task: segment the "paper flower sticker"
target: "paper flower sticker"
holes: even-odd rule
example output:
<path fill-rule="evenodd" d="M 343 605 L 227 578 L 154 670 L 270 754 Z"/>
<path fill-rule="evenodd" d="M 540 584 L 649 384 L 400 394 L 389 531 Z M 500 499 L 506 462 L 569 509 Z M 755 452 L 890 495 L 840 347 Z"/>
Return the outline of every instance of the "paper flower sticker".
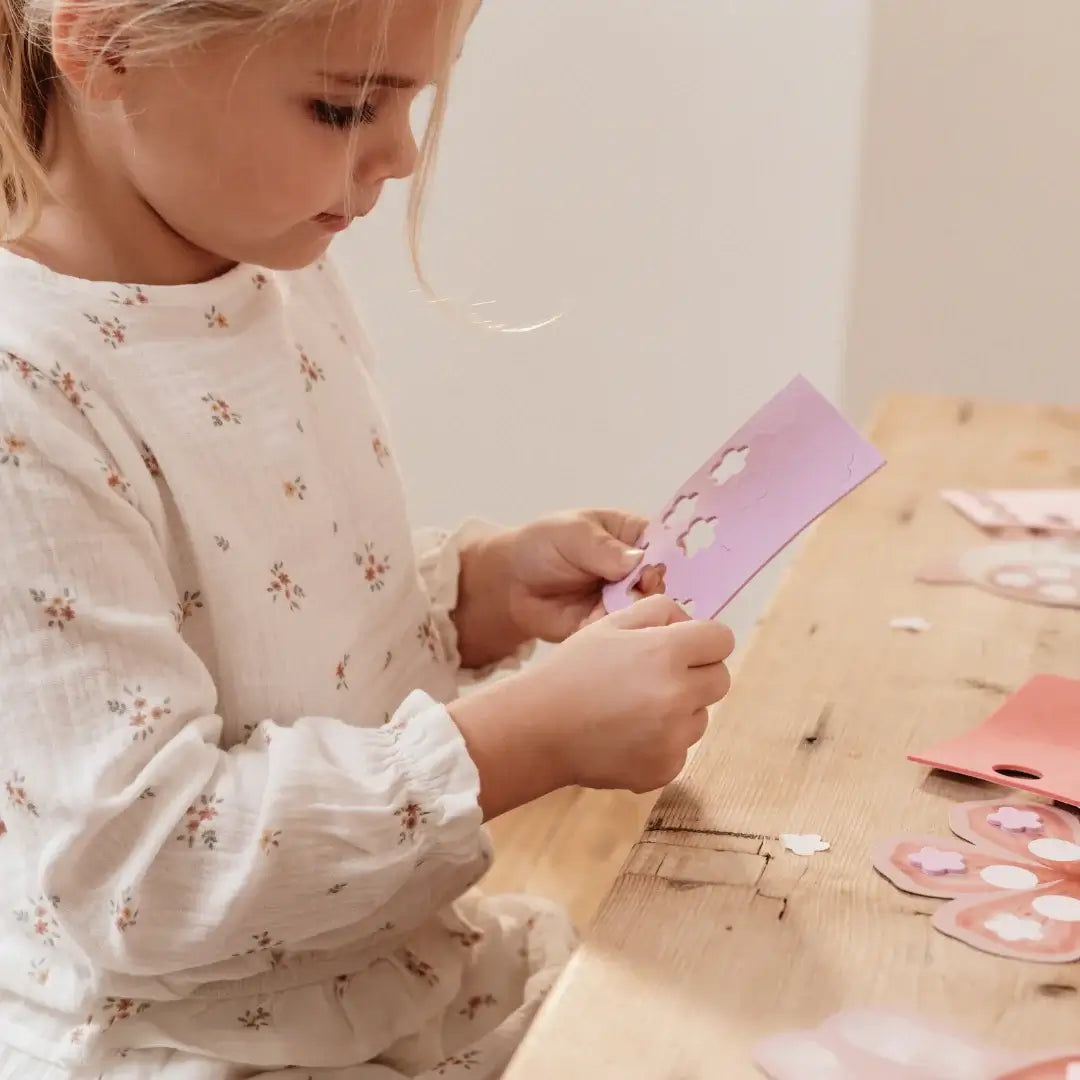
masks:
<path fill-rule="evenodd" d="M 927 846 L 909 856 L 909 862 L 928 876 L 938 876 L 951 873 L 956 874 L 964 874 L 967 869 L 966 860 L 960 853 L 952 851 L 943 851 L 935 847 Z"/>
<path fill-rule="evenodd" d="M 1043 828 L 1043 819 L 1040 813 L 1034 810 L 1022 810 L 1012 806 L 1004 806 L 987 816 L 988 824 L 1008 832 L 1039 834 Z"/>
<path fill-rule="evenodd" d="M 916 579 L 929 584 L 969 584 L 1008 599 L 1056 607 L 1080 608 L 1080 540 L 1063 538 L 1013 541 L 993 543 L 969 550 L 956 557 L 923 569 Z"/>
<path fill-rule="evenodd" d="M 786 850 L 801 857 L 809 857 L 815 854 L 830 850 L 830 844 L 822 838 L 821 834 L 780 834 L 780 840 Z"/>
<path fill-rule="evenodd" d="M 996 1049 L 959 1035 L 920 1016 L 881 1009 L 858 1009 L 835 1014 L 816 1030 L 787 1032 L 765 1040 L 754 1048 L 754 1063 L 772 1080 L 1080 1080 L 1080 1054 L 1046 1059 L 1017 1069 L 1015 1059 Z"/>
<path fill-rule="evenodd" d="M 957 838 L 913 837 L 891 840 L 879 848 L 874 861 L 877 870 L 903 891 L 952 901 L 934 913 L 932 923 L 938 931 L 982 950 L 1010 958 L 1049 963 L 1069 963 L 1080 960 L 1080 817 L 1054 806 L 1023 802 L 979 802 L 959 804 L 950 812 L 949 823 Z"/>

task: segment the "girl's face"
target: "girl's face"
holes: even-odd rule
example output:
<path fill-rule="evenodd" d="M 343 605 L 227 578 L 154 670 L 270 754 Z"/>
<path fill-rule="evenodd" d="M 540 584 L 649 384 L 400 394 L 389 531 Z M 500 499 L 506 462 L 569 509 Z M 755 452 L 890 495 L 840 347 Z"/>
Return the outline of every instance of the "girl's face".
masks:
<path fill-rule="evenodd" d="M 335 233 L 374 208 L 386 180 L 407 177 L 413 171 L 417 150 L 410 124 L 410 108 L 419 93 L 435 80 L 448 49 L 455 56 L 461 44 L 453 40 L 455 5 L 444 0 L 397 0 L 388 23 L 379 3 L 360 3 L 280 29 L 264 40 L 232 34 L 147 64 L 136 61 L 96 73 L 97 99 L 84 103 L 80 140 L 108 150 L 92 152 L 104 182 L 128 187 L 156 221 L 192 247 L 226 262 L 247 262 L 284 269 L 306 265 L 321 255 Z M 378 55 L 378 70 L 371 70 L 372 56 Z"/>

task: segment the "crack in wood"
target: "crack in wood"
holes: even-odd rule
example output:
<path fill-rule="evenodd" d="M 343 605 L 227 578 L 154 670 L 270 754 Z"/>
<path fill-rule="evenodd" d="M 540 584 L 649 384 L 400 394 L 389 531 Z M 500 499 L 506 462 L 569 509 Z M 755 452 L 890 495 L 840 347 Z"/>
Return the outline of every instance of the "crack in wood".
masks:
<path fill-rule="evenodd" d="M 647 842 L 650 834 L 665 833 L 705 836 L 765 842 L 776 838 L 767 835 L 748 832 L 732 831 L 686 826 L 664 825 L 659 817 L 648 821 L 642 839 Z"/>
<path fill-rule="evenodd" d="M 803 736 L 801 742 L 804 748 L 812 748 L 824 741 L 827 735 L 828 723 L 832 715 L 834 706 L 832 702 L 826 702 L 819 712 L 814 728 L 807 735 Z"/>
<path fill-rule="evenodd" d="M 767 900 L 771 900 L 780 904 L 780 909 L 776 916 L 776 921 L 783 921 L 786 916 L 790 902 L 790 898 L 786 896 L 771 895 L 757 890 L 755 893 L 756 896 Z"/>
<path fill-rule="evenodd" d="M 1012 693 L 1011 688 L 999 683 L 977 677 L 967 677 L 959 680 L 959 685 L 966 686 L 973 689 L 984 691 L 1000 695 L 1008 695 Z"/>

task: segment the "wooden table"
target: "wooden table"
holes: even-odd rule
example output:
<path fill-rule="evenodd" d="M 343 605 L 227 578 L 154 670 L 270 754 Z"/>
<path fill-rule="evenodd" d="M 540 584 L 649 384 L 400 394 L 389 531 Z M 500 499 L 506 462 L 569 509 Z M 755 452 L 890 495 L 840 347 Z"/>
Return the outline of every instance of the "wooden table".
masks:
<path fill-rule="evenodd" d="M 930 587 L 914 582 L 915 571 L 935 557 L 981 543 L 980 533 L 938 499 L 946 487 L 1080 486 L 1080 411 L 904 396 L 885 402 L 870 436 L 891 464 L 817 525 L 751 641 L 728 697 L 683 779 L 664 793 L 579 953 L 548 1001 L 505 1080 L 761 1080 L 748 1055 L 757 1039 L 779 1031 L 814 1025 L 840 1008 L 869 1004 L 914 1008 L 1015 1049 L 1036 1051 L 1080 1044 L 1080 965 L 1027 965 L 982 954 L 933 931 L 927 917 L 939 902 L 904 895 L 874 872 L 869 853 L 876 840 L 898 832 L 947 832 L 946 811 L 955 800 L 993 797 L 999 788 L 929 772 L 904 760 L 907 752 L 976 726 L 1034 672 L 1080 675 L 1080 612 L 1013 603 L 969 587 Z M 807 860 L 785 853 L 777 838 L 781 832 L 822 833 L 833 849 Z M 891 617 L 921 614 L 934 627 L 916 636 L 889 629 Z"/>

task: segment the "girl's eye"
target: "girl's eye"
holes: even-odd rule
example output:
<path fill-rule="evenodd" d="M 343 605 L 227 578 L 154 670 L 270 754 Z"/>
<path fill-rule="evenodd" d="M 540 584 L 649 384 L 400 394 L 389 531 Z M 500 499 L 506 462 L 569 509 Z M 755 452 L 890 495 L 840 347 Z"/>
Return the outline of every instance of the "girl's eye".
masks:
<path fill-rule="evenodd" d="M 312 114 L 319 123 L 339 129 L 345 129 L 374 122 L 376 118 L 376 107 L 370 102 L 365 102 L 361 105 L 337 105 L 321 100 L 316 100 L 311 103 Z"/>

